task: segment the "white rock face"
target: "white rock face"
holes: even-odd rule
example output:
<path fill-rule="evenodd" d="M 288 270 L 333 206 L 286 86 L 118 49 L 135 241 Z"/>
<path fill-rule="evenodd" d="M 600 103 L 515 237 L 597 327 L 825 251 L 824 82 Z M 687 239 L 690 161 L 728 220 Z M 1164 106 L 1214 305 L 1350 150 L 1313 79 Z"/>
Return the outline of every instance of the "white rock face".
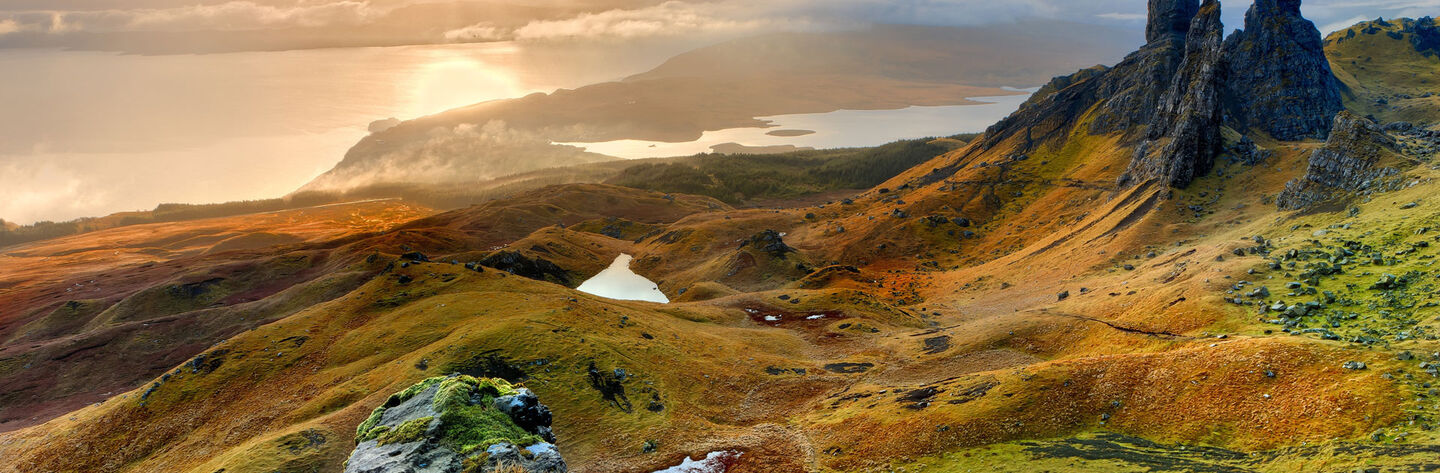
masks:
<path fill-rule="evenodd" d="M 580 285 L 577 290 L 602 297 L 620 300 L 633 300 L 668 303 L 668 297 L 661 291 L 655 283 L 631 271 L 629 267 L 633 257 L 627 254 L 620 254 L 609 267 Z"/>

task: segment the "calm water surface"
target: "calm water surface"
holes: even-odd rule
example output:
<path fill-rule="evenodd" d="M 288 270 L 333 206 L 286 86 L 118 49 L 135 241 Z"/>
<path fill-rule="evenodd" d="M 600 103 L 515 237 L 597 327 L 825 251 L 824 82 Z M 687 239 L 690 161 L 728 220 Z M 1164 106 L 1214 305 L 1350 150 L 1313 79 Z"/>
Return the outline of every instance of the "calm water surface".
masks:
<path fill-rule="evenodd" d="M 783 115 L 757 118 L 768 121 L 774 126 L 770 128 L 737 128 L 705 132 L 699 140 L 677 143 L 636 140 L 621 140 L 593 143 L 564 143 L 583 147 L 592 152 L 627 158 L 684 156 L 711 151 L 712 146 L 728 143 L 736 143 L 747 146 L 765 146 L 788 145 L 821 149 L 830 148 L 874 146 L 902 139 L 945 136 L 962 133 L 979 132 L 1016 110 L 1034 91 L 1016 89 L 1021 95 L 972 98 L 984 104 L 956 106 L 917 106 L 894 110 L 842 110 L 828 113 Z M 807 130 L 815 133 L 790 137 L 769 135 L 773 130 Z"/>
<path fill-rule="evenodd" d="M 159 202 L 207 202 L 276 197 L 290 192 L 332 166 L 363 135 L 370 121 L 390 117 L 411 118 L 473 103 L 613 80 L 646 70 L 693 46 L 685 44 L 568 46 L 564 47 L 491 43 L 485 44 L 335 49 L 195 55 L 138 56 L 104 52 L 45 50 L 0 50 L 0 218 L 25 223 L 39 219 L 58 220 L 154 207 Z"/>

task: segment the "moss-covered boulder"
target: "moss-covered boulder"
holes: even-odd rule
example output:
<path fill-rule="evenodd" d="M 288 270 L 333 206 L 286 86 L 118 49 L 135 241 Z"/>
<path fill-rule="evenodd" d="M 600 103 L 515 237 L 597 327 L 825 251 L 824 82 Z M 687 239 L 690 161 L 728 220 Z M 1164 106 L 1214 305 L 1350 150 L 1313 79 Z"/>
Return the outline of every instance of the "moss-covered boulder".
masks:
<path fill-rule="evenodd" d="M 567 471 L 565 462 L 554 446 L 550 429 L 551 413 L 530 390 L 513 386 L 504 380 L 457 375 L 427 379 L 391 396 L 356 428 L 357 445 L 346 464 L 345 473 L 434 472 L 488 473 L 497 471 L 547 473 Z"/>

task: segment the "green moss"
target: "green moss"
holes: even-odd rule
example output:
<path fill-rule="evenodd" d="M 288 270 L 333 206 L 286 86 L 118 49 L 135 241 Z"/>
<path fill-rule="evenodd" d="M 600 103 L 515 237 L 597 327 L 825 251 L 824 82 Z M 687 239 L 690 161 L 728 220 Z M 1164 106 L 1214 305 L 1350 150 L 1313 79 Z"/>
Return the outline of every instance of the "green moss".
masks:
<path fill-rule="evenodd" d="M 382 406 L 375 408 L 366 420 L 357 427 L 356 436 L 357 442 L 362 442 L 374 438 L 384 432 L 377 427 L 386 409 L 397 406 L 412 398 L 435 384 L 443 382 L 447 377 L 439 376 L 423 380 L 401 391 L 391 395 Z M 387 429 L 389 427 L 379 426 Z"/>
<path fill-rule="evenodd" d="M 421 440 L 429 425 L 435 419 L 432 417 L 424 417 L 411 420 L 403 423 L 393 430 L 389 430 L 377 436 L 377 444 L 384 445 L 398 443 L 407 443 Z"/>
<path fill-rule="evenodd" d="M 434 400 L 434 409 L 441 414 L 442 441 L 455 450 L 464 454 L 483 449 L 498 443 L 511 443 L 517 445 L 527 445 L 543 441 L 540 437 L 527 432 L 514 423 L 509 416 L 492 407 L 492 401 L 497 397 L 516 394 L 519 390 L 504 380 L 487 378 L 481 379 L 469 376 L 458 376 L 445 379 L 441 384 Z"/>
<path fill-rule="evenodd" d="M 397 406 L 422 392 L 432 386 L 445 380 L 445 377 L 440 376 L 426 379 L 399 392 L 389 397 L 383 407 L 387 408 Z"/>
<path fill-rule="evenodd" d="M 482 398 L 482 404 L 487 405 L 496 397 L 518 394 L 518 390 L 513 385 L 501 379 L 486 378 L 480 379 L 470 376 L 463 375 L 445 379 L 441 383 L 433 402 L 434 411 L 442 412 L 467 405 L 474 394 L 479 393 Z"/>
<path fill-rule="evenodd" d="M 377 434 L 373 432 L 381 419 L 386 408 L 382 406 L 374 409 L 368 418 L 358 426 L 356 433 L 357 442 L 368 440 Z"/>
<path fill-rule="evenodd" d="M 483 451 L 474 455 L 466 457 L 462 460 L 462 473 L 477 473 L 483 471 L 483 468 L 486 462 L 489 458 L 489 453 Z"/>
<path fill-rule="evenodd" d="M 359 439 L 359 441 L 364 441 L 373 439 L 378 437 L 387 433 L 391 430 L 391 427 L 386 425 L 381 425 L 369 430 L 364 438 Z"/>
<path fill-rule="evenodd" d="M 377 408 L 357 429 L 357 443 L 375 438 L 381 445 L 414 441 L 421 438 L 434 417 L 416 419 L 394 426 L 378 425 L 386 409 L 403 403 L 438 383 L 432 406 L 439 414 L 441 443 L 465 455 L 501 443 L 509 443 L 521 446 L 542 442 L 542 438 L 526 431 L 514 423 L 510 417 L 492 406 L 494 398 L 517 394 L 519 389 L 502 379 L 480 378 L 462 375 L 458 376 L 429 378 L 391 396 L 383 406 Z"/>
<path fill-rule="evenodd" d="M 449 410 L 441 414 L 442 428 L 441 439 L 446 445 L 463 454 L 468 454 L 477 450 L 483 450 L 498 443 L 509 443 L 520 446 L 529 445 L 543 441 L 539 436 L 526 432 L 512 421 L 508 415 L 486 404 L 470 406 L 463 406 Z"/>

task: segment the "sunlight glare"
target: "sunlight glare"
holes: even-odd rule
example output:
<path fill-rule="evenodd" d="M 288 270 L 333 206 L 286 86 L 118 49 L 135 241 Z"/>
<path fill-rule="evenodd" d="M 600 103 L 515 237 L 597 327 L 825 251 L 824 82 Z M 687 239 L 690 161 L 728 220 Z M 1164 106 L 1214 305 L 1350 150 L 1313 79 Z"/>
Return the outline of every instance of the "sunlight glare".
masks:
<path fill-rule="evenodd" d="M 480 60 L 468 54 L 454 51 L 435 51 L 434 60 L 418 69 L 413 80 L 407 81 L 411 97 L 410 104 L 405 108 L 407 116 L 398 118 L 411 118 L 433 114 L 451 109 L 486 101 L 520 96 L 528 92 L 508 68 Z"/>

